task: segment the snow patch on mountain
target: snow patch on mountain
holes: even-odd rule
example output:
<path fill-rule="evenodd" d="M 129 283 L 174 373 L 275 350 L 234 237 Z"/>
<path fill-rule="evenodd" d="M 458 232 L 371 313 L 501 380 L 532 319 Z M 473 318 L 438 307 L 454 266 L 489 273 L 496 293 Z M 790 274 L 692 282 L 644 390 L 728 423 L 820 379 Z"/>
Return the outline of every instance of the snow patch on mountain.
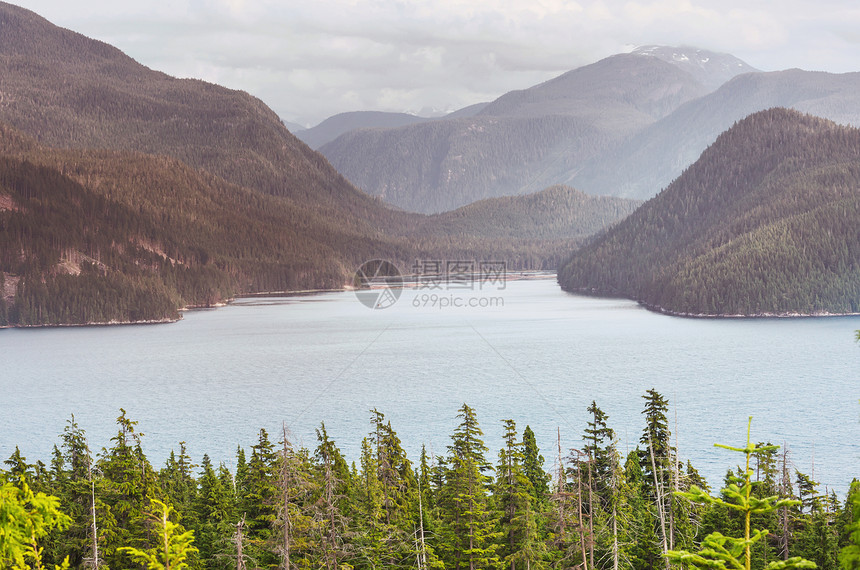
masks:
<path fill-rule="evenodd" d="M 732 55 L 688 46 L 677 47 L 656 45 L 636 47 L 631 53 L 638 55 L 657 58 L 677 66 L 692 75 L 700 82 L 711 89 L 715 89 L 734 77 L 743 73 L 759 71 Z"/>

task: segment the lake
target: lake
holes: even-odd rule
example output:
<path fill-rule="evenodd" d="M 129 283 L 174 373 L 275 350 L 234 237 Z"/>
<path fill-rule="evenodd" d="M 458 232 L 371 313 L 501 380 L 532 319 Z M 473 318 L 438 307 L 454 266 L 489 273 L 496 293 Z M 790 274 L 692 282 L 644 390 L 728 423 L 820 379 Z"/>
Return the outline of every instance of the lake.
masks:
<path fill-rule="evenodd" d="M 483 290 L 438 291 L 435 304 L 428 291 L 406 290 L 391 308 L 370 310 L 350 292 L 291 297 L 241 299 L 223 308 L 187 312 L 179 323 L 160 325 L 0 330 L 0 459 L 9 457 L 17 444 L 29 461 L 50 461 L 51 450 L 71 413 L 87 432 L 93 450 L 109 447 L 121 406 L 138 425 L 148 457 L 158 468 L 181 440 L 197 463 L 205 452 L 216 462 L 234 463 L 236 446 L 253 446 L 262 427 L 277 441 L 286 422 L 296 443 L 315 446 L 314 431 L 321 421 L 350 460 L 357 460 L 362 437 L 370 431 L 369 410 L 375 406 L 390 420 L 414 463 L 423 442 L 434 454 L 444 454 L 463 402 L 475 407 L 493 463 L 501 446 L 502 419 L 514 418 L 520 430 L 530 424 L 550 469 L 557 456 L 557 429 L 565 449 L 579 446 L 592 399 L 608 414 L 622 454 L 636 446 L 643 429 L 643 393 L 654 387 L 670 401 L 669 421 L 683 458 L 689 458 L 713 486 L 720 486 L 726 470 L 738 463 L 735 454 L 712 447 L 714 442 L 743 445 L 748 415 L 753 417 L 753 439 L 788 445 L 795 466 L 843 495 L 853 477 L 860 477 L 860 346 L 854 339 L 860 317 L 768 319 L 686 319 L 652 313 L 627 300 L 589 298 L 563 293 L 553 279 L 512 281 Z"/>

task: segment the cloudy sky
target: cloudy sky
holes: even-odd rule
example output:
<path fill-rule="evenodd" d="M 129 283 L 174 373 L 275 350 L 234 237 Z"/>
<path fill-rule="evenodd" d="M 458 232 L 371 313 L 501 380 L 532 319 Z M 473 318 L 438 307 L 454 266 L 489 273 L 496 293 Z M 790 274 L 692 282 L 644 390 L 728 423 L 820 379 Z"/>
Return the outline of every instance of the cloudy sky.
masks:
<path fill-rule="evenodd" d="M 524 88 L 600 58 L 645 44 L 688 45 L 731 53 L 763 71 L 795 67 L 836 72 L 860 71 L 860 5 L 852 1 L 748 0 L 619 0 L 148 0 L 133 3 L 108 0 L 12 0 L 60 25 L 115 45 L 145 65 L 181 77 L 194 77 L 247 91 L 261 98 L 285 119 L 310 126 L 331 115 L 350 110 L 377 110 L 425 113 L 430 109 L 447 111 L 494 98 L 511 89 Z"/>

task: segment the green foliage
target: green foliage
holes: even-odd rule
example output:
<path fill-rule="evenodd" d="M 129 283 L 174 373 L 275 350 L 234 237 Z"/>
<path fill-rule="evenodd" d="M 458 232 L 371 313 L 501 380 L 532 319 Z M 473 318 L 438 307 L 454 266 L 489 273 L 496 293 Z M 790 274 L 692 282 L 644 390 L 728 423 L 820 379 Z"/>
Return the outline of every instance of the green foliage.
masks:
<path fill-rule="evenodd" d="M 465 404 L 459 410 L 458 418 L 462 420 L 451 437 L 446 464 L 445 483 L 442 489 L 440 500 L 443 518 L 450 540 L 443 558 L 447 564 L 472 568 L 488 568 L 499 564 L 498 545 L 496 541 L 503 534 L 497 530 L 497 521 L 490 502 L 489 487 L 492 479 L 485 473 L 493 469 L 485 457 L 487 450 L 481 437 L 483 433 L 479 426 L 474 409 Z"/>
<path fill-rule="evenodd" d="M 757 446 L 751 443 L 750 434 L 752 417 L 749 418 L 746 447 L 740 448 L 718 444 L 714 446 L 745 454 L 745 466 L 742 477 L 722 490 L 724 498 L 711 496 L 700 488 L 694 487 L 687 492 L 681 492 L 677 494 L 699 504 L 718 505 L 741 513 L 744 518 L 744 537 L 729 537 L 717 532 L 712 533 L 705 537 L 698 552 L 681 551 L 669 551 L 664 554 L 671 561 L 696 568 L 711 568 L 744 570 L 750 570 L 752 547 L 768 535 L 769 530 L 751 528 L 751 515 L 772 512 L 782 507 L 796 504 L 796 500 L 784 499 L 780 500 L 775 496 L 760 498 L 754 496 L 752 476 L 753 472 L 750 468 L 750 457 L 769 449 L 777 449 L 778 446 Z M 793 568 L 817 568 L 814 563 L 799 557 L 795 557 L 787 560 L 773 562 L 767 566 L 769 570 L 779 570 Z"/>
<path fill-rule="evenodd" d="M 540 453 L 533 430 L 527 425 L 522 435 L 523 455 L 523 470 L 531 485 L 530 489 L 535 502 L 541 503 L 547 499 L 549 494 L 549 483 L 551 478 L 544 468 L 544 458 Z"/>
<path fill-rule="evenodd" d="M 173 508 L 156 499 L 151 499 L 152 510 L 149 514 L 150 519 L 155 522 L 155 535 L 159 543 L 146 551 L 132 547 L 119 547 L 119 551 L 125 553 L 138 564 L 145 565 L 148 570 L 180 570 L 189 569 L 189 564 L 185 561 L 198 550 L 193 546 L 194 534 L 191 530 L 185 531 L 182 526 L 170 520 L 170 516 L 174 512 Z"/>
<path fill-rule="evenodd" d="M 7 482 L 0 485 L 0 565 L 17 570 L 42 569 L 42 549 L 38 543 L 56 529 L 61 530 L 69 526 L 73 520 L 60 510 L 60 500 L 56 497 L 32 492 L 26 482 L 21 481 L 19 487 Z M 57 569 L 65 569 L 69 567 L 67 558 Z"/>
<path fill-rule="evenodd" d="M 843 570 L 855 570 L 860 569 L 860 483 L 855 479 L 851 485 L 846 503 L 846 508 L 851 514 L 851 521 L 845 530 L 849 533 L 848 544 L 843 548 L 839 554 L 839 562 Z"/>
<path fill-rule="evenodd" d="M 661 567 L 662 539 L 655 499 L 646 488 L 641 450 L 633 450 L 623 462 L 613 442 L 598 436 L 593 456 L 607 459 L 606 474 L 601 476 L 586 452 L 559 464 L 558 478 L 544 501 L 535 499 L 533 479 L 545 483 L 549 474 L 528 477 L 526 457 L 541 458 L 537 443 L 524 435 L 520 440 L 513 420 L 502 422 L 503 445 L 494 468 L 489 464 L 475 410 L 464 404 L 446 456 L 431 459 L 425 449 L 414 469 L 389 421 L 377 410 L 372 410 L 370 435 L 363 440 L 360 466 L 349 466 L 323 424 L 318 428 L 316 449 L 294 448 L 285 435 L 282 449 L 261 429 L 247 461 L 240 447 L 235 472 L 203 456 L 197 475 L 182 443 L 159 471 L 153 470 L 142 450 L 138 425 L 121 409 L 117 434 L 93 466 L 83 430 L 71 418 L 47 470 L 39 461 L 31 465 L 18 449 L 0 471 L 3 499 L 0 505 L 0 566 L 86 568 L 93 564 L 95 538 L 101 567 L 218 569 L 287 567 L 303 569 L 444 568 L 567 568 L 582 565 L 588 570 L 643 570 Z M 855 483 L 843 509 L 834 495 L 817 498 L 816 507 L 799 510 L 790 490 L 776 488 L 775 445 L 748 443 L 746 448 L 729 448 L 745 454 L 746 467 L 728 473 L 722 494 L 713 498 L 694 468 L 674 460 L 660 468 L 693 504 L 677 496 L 673 509 L 674 559 L 699 567 L 757 570 L 811 566 L 802 557 L 822 568 L 836 568 L 840 548 L 846 568 L 856 568 L 860 487 Z M 783 527 L 772 515 L 788 506 L 790 544 L 776 556 L 763 528 Z M 595 433 L 609 428 L 608 419 L 593 402 L 584 442 L 593 445 Z M 645 395 L 655 406 L 649 415 L 659 420 L 662 397 L 656 392 Z M 35 532 L 23 522 L 37 514 L 43 531 Z M 23 564 L 9 560 L 12 551 L 28 553 Z M 94 497 L 97 527 L 92 528 L 91 503 Z"/>

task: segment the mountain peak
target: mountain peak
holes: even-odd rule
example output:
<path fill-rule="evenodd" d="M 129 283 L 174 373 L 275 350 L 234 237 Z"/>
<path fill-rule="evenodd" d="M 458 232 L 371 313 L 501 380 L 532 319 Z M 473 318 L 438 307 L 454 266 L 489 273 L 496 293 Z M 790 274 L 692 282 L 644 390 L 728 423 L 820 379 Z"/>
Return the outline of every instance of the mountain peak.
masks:
<path fill-rule="evenodd" d="M 637 46 L 631 54 L 649 57 L 653 57 L 674 65 L 689 73 L 708 88 L 715 89 L 734 77 L 741 74 L 759 71 L 733 55 L 683 45 L 679 47 L 656 45 Z"/>

